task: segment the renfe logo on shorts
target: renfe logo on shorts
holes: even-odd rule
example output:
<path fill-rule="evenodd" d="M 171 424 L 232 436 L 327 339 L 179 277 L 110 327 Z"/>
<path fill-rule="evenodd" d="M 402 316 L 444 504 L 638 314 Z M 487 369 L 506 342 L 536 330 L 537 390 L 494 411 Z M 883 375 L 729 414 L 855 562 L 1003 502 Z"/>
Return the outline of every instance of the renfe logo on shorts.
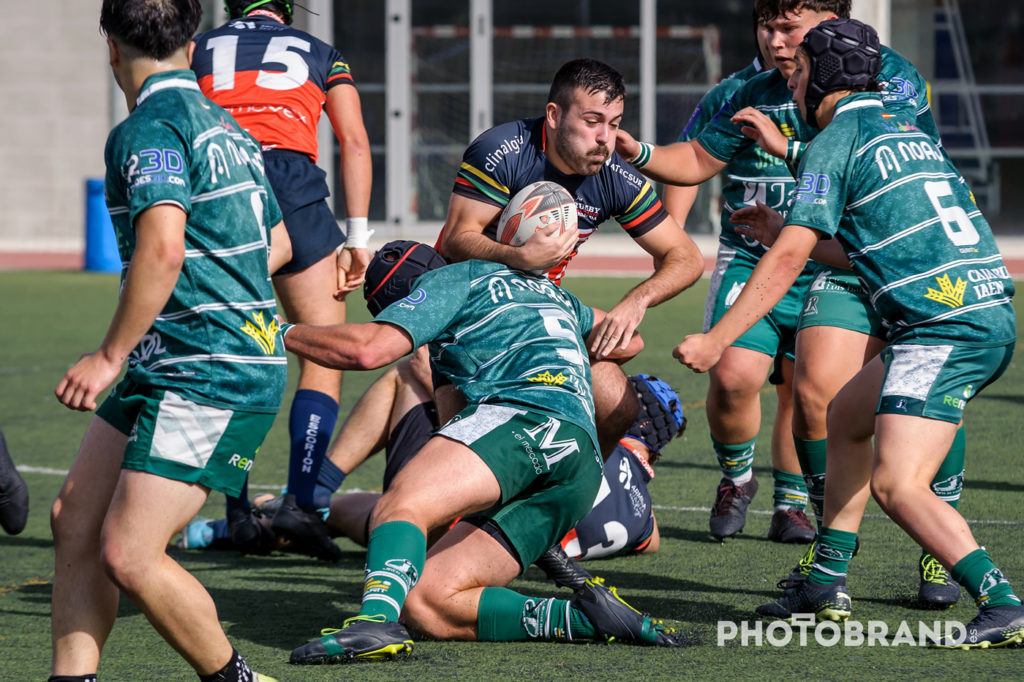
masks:
<path fill-rule="evenodd" d="M 252 468 L 253 461 L 251 458 L 243 457 L 236 453 L 231 456 L 228 463 L 230 465 L 248 472 Z"/>

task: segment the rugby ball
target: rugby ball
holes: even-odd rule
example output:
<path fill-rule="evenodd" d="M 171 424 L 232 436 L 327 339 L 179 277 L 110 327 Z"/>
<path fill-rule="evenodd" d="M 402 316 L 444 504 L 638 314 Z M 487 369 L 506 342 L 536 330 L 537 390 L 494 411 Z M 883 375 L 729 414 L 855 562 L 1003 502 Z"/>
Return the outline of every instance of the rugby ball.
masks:
<path fill-rule="evenodd" d="M 525 187 L 513 196 L 499 218 L 497 229 L 497 235 L 500 243 L 518 246 L 526 242 L 535 232 L 551 225 L 561 225 L 556 234 L 560 234 L 577 227 L 577 212 L 573 197 L 565 188 L 551 181 L 539 181 Z"/>

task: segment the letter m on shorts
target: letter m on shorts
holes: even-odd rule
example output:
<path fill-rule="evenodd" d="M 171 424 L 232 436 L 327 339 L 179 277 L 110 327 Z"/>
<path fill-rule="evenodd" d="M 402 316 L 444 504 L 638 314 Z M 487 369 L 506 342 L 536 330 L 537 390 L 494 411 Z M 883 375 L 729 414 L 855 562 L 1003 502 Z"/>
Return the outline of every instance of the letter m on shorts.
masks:
<path fill-rule="evenodd" d="M 556 434 L 562 422 L 550 417 L 547 422 L 525 431 L 538 445 L 549 469 L 557 462 L 580 450 L 578 442 L 573 438 L 565 440 L 556 440 Z"/>

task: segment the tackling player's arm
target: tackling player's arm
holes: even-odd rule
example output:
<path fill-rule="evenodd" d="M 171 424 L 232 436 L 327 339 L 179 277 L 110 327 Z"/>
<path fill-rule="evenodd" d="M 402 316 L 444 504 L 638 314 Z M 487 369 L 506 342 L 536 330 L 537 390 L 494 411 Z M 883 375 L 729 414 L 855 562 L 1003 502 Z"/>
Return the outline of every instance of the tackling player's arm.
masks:
<path fill-rule="evenodd" d="M 699 142 L 692 140 L 662 146 L 651 146 L 649 159 L 638 170 L 649 178 L 659 182 L 680 185 L 697 185 L 709 179 L 725 168 L 726 162 L 718 159 L 705 150 Z M 634 161 L 641 152 L 641 145 L 627 132 L 620 128 L 616 139 L 616 151 L 625 159 Z"/>
<path fill-rule="evenodd" d="M 371 150 L 361 111 L 361 100 L 355 87 L 340 85 L 328 89 L 325 108 L 340 147 L 340 170 L 347 213 L 347 231 L 350 242 L 354 247 L 346 247 L 339 252 L 337 260 L 338 272 L 338 288 L 334 295 L 339 300 L 361 285 L 371 256 L 364 241 L 368 238 L 366 223 L 368 214 L 372 182 Z"/>
<path fill-rule="evenodd" d="M 177 204 L 159 204 L 143 210 L 135 219 L 136 247 L 128 266 L 119 301 L 105 338 L 97 351 L 83 355 L 68 371 L 54 390 L 60 402 L 69 408 L 84 411 L 95 409 L 97 396 L 116 379 L 127 356 L 150 329 L 169 299 L 177 283 L 185 257 L 186 212 Z"/>
<path fill-rule="evenodd" d="M 610 358 L 616 346 L 625 346 L 642 320 L 646 310 L 673 297 L 699 279 L 703 272 L 703 258 L 695 243 L 673 218 L 667 217 L 654 228 L 636 239 L 637 243 L 654 258 L 655 271 L 651 276 L 629 291 L 623 299 L 609 311 L 600 324 L 595 324 L 595 334 L 590 335 L 594 340 L 589 346 L 591 353 L 600 359 Z"/>
<path fill-rule="evenodd" d="M 346 370 L 368 370 L 382 367 L 410 353 L 413 349 L 413 341 L 406 331 L 392 324 L 381 322 L 348 323 L 326 326 L 319 326 L 299 324 L 286 326 L 284 335 L 285 349 L 328 368 Z"/>
<path fill-rule="evenodd" d="M 782 230 L 774 246 L 761 258 L 735 302 L 708 333 L 688 335 L 672 352 L 678 361 L 697 372 L 705 372 L 717 363 L 723 351 L 773 308 L 791 287 L 804 267 L 811 252 L 822 236 L 822 232 L 800 225 L 787 225 Z"/>
<path fill-rule="evenodd" d="M 729 219 L 735 224 L 734 231 L 753 238 L 770 248 L 774 244 L 783 226 L 783 215 L 759 201 L 755 201 L 755 206 L 745 206 L 735 211 Z M 820 263 L 848 270 L 853 267 L 837 238 L 819 241 L 811 253 L 811 258 Z"/>
<path fill-rule="evenodd" d="M 453 193 L 451 197 L 439 251 L 451 262 L 479 259 L 503 263 L 513 268 L 526 271 L 553 268 L 571 253 L 578 239 L 578 230 L 567 231 L 560 235 L 556 235 L 557 225 L 537 232 L 520 247 L 503 244 L 486 236 L 483 232 L 487 226 L 498 219 L 502 210 L 496 206 Z"/>

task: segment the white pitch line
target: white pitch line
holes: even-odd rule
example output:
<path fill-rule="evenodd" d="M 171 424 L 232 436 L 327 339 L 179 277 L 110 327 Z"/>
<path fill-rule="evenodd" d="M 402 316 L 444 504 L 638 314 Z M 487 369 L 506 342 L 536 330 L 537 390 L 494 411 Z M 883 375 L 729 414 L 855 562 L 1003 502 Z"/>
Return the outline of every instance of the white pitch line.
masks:
<path fill-rule="evenodd" d="M 45 467 L 37 467 L 26 465 L 19 465 L 16 467 L 19 472 L 66 476 L 69 470 L 56 469 Z M 701 512 L 708 513 L 712 510 L 708 507 L 690 507 L 659 505 L 652 505 L 653 509 L 658 510 L 689 512 Z M 1008 526 L 1022 526 L 1024 522 L 989 519 L 966 519 L 969 524 L 1003 525 Z M 281 484 L 251 484 L 249 489 L 260 490 L 268 490 L 281 491 L 286 487 Z M 889 519 L 885 515 L 865 513 L 863 518 L 882 520 Z M 772 514 L 774 510 L 748 510 L 748 514 L 767 515 Z M 344 492 L 364 492 L 360 490 L 350 489 Z"/>
<path fill-rule="evenodd" d="M 1006 520 L 990 519 L 965 519 L 970 524 L 998 525 L 1013 526 L 1023 526 L 1024 522 Z M 662 510 L 688 512 L 700 512 L 709 513 L 712 509 L 708 507 L 688 507 L 661 505 L 651 505 L 654 510 Z M 889 520 L 889 517 L 883 514 L 877 514 L 865 513 L 863 518 L 877 520 Z M 748 513 L 760 515 L 766 515 L 773 514 L 774 510 L 748 510 Z"/>

